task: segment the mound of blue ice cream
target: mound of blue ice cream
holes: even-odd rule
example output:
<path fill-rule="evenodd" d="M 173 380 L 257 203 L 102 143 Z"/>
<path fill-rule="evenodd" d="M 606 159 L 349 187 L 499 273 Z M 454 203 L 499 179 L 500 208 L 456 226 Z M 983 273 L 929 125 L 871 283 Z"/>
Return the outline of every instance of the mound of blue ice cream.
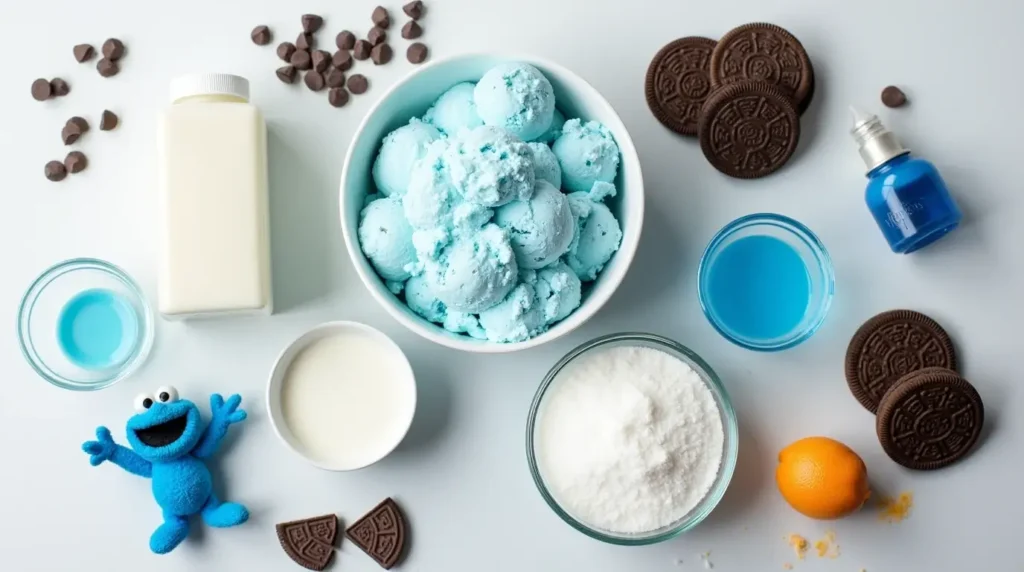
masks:
<path fill-rule="evenodd" d="M 521 342 L 541 334 L 573 313 L 582 304 L 585 283 L 595 280 L 619 247 L 623 232 L 605 201 L 614 195 L 620 152 L 609 130 L 598 122 L 566 119 L 556 108 L 550 82 L 532 65 L 513 63 L 490 69 L 478 83 L 460 83 L 445 91 L 423 116 L 387 135 L 372 168 L 378 193 L 360 215 L 359 238 L 364 253 L 389 288 L 402 297 L 412 312 L 452 332 L 499 343 Z"/>

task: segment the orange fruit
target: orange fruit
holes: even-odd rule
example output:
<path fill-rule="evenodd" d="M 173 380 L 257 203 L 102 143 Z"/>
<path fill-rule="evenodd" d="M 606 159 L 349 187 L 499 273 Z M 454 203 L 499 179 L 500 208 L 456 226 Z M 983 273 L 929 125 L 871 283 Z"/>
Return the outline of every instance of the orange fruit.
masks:
<path fill-rule="evenodd" d="M 782 496 L 795 510 L 811 518 L 828 520 L 841 518 L 860 509 L 870 496 L 866 466 L 861 458 L 852 450 L 841 442 L 825 437 L 809 437 L 794 442 L 780 451 L 776 475 L 777 485 Z"/>

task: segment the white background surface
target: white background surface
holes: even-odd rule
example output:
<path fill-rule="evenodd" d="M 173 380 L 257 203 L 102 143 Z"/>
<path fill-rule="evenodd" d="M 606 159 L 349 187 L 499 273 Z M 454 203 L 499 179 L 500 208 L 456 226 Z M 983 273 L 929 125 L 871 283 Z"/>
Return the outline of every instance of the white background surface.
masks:
<path fill-rule="evenodd" d="M 359 118 L 388 85 L 410 70 L 398 37 L 395 62 L 382 68 L 358 64 L 371 80 L 371 91 L 340 111 L 328 106 L 325 95 L 276 81 L 274 47 L 256 48 L 247 37 L 254 24 L 270 24 L 278 41 L 294 38 L 304 11 L 326 16 L 325 43 L 344 27 L 365 34 L 374 1 L 179 0 L 172 2 L 38 0 L 0 3 L 5 52 L 0 159 L 3 177 L 0 234 L 5 263 L 0 286 L 0 363 L 4 364 L 0 430 L 0 570 L 77 572 L 297 570 L 276 544 L 274 522 L 334 511 L 350 523 L 386 495 L 396 496 L 408 513 L 414 540 L 403 570 L 447 572 L 545 570 L 703 570 L 698 554 L 709 550 L 716 571 L 778 570 L 793 557 L 781 537 L 793 531 L 815 539 L 831 526 L 843 547 L 840 559 L 798 562 L 798 571 L 1016 570 L 1024 561 L 1019 549 L 1024 396 L 1019 385 L 1024 195 L 1020 187 L 1022 4 L 1008 1 L 719 1 L 641 0 L 576 3 L 546 0 L 508 2 L 434 0 L 423 23 L 433 58 L 474 50 L 520 50 L 557 60 L 593 83 L 619 111 L 639 150 L 647 184 L 648 217 L 634 267 L 607 308 L 575 335 L 522 355 L 477 356 L 442 349 L 415 338 L 377 307 L 357 279 L 344 252 L 337 215 L 337 188 L 343 155 Z M 159 325 L 152 360 L 136 377 L 103 392 L 79 394 L 49 387 L 22 361 L 14 336 L 16 308 L 24 287 L 46 266 L 69 257 L 93 255 L 122 265 L 155 297 L 154 119 L 172 75 L 210 68 L 251 77 L 254 99 L 269 117 L 274 275 L 279 313 L 271 318 Z M 701 353 L 723 378 L 739 412 L 742 439 L 738 472 L 721 505 L 702 526 L 674 541 L 646 548 L 607 547 L 572 530 L 551 512 L 535 491 L 524 457 L 524 427 L 529 402 L 544 372 L 571 347 L 595 336 L 626 329 L 666 334 Z M 704 161 L 696 145 L 661 128 L 645 107 L 642 88 L 648 61 L 663 44 L 684 35 L 719 36 L 734 26 L 759 19 L 779 23 L 800 37 L 816 65 L 817 90 L 797 156 L 781 173 L 750 183 L 723 178 Z M 420 407 L 410 436 L 395 454 L 370 470 L 331 475 L 304 464 L 277 441 L 265 416 L 262 394 L 273 359 L 286 343 L 318 322 L 334 319 L 362 320 L 391 334 L 407 352 L 420 380 Z M 910 473 L 889 462 L 876 442 L 873 419 L 848 393 L 841 365 L 848 338 L 865 318 L 896 306 L 927 311 L 951 331 L 967 374 L 988 406 L 986 439 L 969 461 L 934 474 Z M 766 209 L 799 218 L 819 234 L 836 262 L 837 292 L 831 315 L 816 337 L 794 350 L 765 356 L 740 349 L 719 338 L 700 313 L 695 291 L 696 262 L 710 235 L 734 217 Z M 247 504 L 255 515 L 248 525 L 227 531 L 194 526 L 193 537 L 168 557 L 149 554 L 148 536 L 161 520 L 147 482 L 108 465 L 92 469 L 80 447 L 99 424 L 109 424 L 120 442 L 134 394 L 171 382 L 205 407 L 210 392 L 240 392 L 251 418 L 235 429 L 214 465 L 222 497 Z M 913 104 L 882 116 L 919 154 L 936 162 L 966 214 L 962 229 L 918 255 L 891 255 L 863 204 L 863 168 L 847 132 L 847 103 L 877 108 L 880 89 L 891 82 L 904 86 Z M 915 491 L 913 517 L 897 526 L 879 523 L 873 510 L 833 524 L 811 522 L 785 507 L 773 484 L 774 456 L 787 442 L 812 434 L 834 435 L 863 454 L 877 492 Z M 58 136 L 64 120 L 78 113 L 95 123 L 103 107 L 117 111 L 124 123 L 115 133 L 90 132 L 80 141 L 91 167 L 59 185 L 44 180 L 42 165 L 67 153 Z M 129 49 L 120 76 L 107 80 L 72 59 L 72 45 L 111 37 L 122 37 Z M 41 105 L 30 98 L 29 83 L 38 76 L 67 78 L 71 96 Z M 346 541 L 334 569 L 369 572 L 379 568 Z M 406 20 L 391 2 L 396 28 Z"/>

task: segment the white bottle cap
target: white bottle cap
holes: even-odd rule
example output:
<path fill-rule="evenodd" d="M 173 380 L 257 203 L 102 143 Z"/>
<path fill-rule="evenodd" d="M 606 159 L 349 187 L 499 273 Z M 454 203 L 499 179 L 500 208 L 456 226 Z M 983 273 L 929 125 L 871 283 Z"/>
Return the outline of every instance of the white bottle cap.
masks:
<path fill-rule="evenodd" d="M 203 74 L 193 74 L 177 77 L 170 83 L 170 99 L 174 102 L 186 97 L 200 95 L 226 95 L 239 97 L 247 101 L 249 100 L 249 81 L 242 77 L 228 74 L 207 73 Z"/>

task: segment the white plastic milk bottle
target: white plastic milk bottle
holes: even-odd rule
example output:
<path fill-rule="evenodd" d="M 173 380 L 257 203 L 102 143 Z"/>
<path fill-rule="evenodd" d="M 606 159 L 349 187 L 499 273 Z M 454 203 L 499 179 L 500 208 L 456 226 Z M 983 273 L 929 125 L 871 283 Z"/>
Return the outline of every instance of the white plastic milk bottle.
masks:
<path fill-rule="evenodd" d="M 223 74 L 202 74 L 179 77 L 171 83 L 171 104 L 159 117 L 159 197 L 161 242 L 158 293 L 160 314 L 170 319 L 225 314 L 266 313 L 272 312 L 267 171 L 266 126 L 260 110 L 249 103 L 249 83 L 245 78 Z"/>

